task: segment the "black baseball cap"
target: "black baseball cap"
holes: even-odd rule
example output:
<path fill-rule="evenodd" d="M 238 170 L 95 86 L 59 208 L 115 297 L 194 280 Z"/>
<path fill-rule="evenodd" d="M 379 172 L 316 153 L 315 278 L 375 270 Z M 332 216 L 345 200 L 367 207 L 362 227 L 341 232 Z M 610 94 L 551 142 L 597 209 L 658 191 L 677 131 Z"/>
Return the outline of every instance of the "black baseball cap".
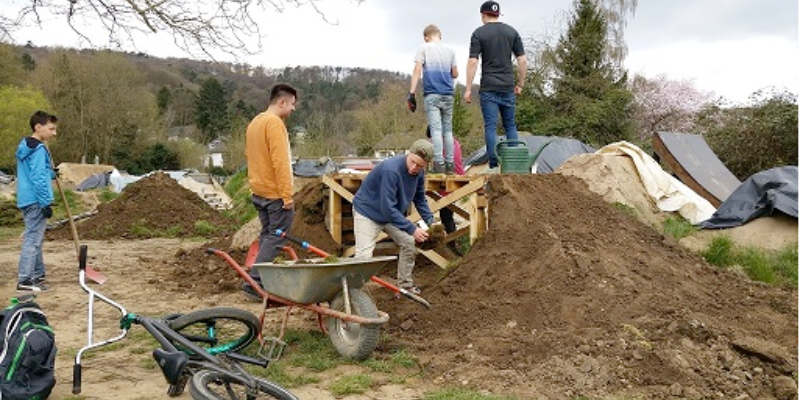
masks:
<path fill-rule="evenodd" d="M 500 14 L 500 6 L 497 2 L 493 1 L 487 1 L 482 4 L 480 8 L 480 12 L 483 14 L 487 14 L 495 16 L 499 16 Z"/>

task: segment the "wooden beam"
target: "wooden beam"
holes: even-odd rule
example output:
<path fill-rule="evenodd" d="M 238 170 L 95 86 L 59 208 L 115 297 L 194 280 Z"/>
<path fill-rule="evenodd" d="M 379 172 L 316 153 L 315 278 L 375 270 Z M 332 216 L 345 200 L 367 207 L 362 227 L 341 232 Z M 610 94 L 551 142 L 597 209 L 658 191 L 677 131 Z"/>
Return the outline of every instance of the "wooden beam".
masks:
<path fill-rule="evenodd" d="M 328 222 L 329 230 L 334 241 L 340 246 L 342 245 L 342 233 L 341 220 L 342 216 L 341 209 L 342 199 L 341 195 L 334 190 L 329 190 L 328 205 Z"/>
<path fill-rule="evenodd" d="M 462 236 L 470 233 L 470 227 L 471 226 L 467 225 L 451 233 L 446 236 L 445 241 L 447 243 L 451 242 L 457 239 Z"/>
<path fill-rule="evenodd" d="M 420 253 L 441 268 L 446 269 L 450 262 L 445 258 L 433 250 L 419 250 Z"/>
<path fill-rule="evenodd" d="M 322 179 L 323 183 L 338 194 L 349 202 L 352 203 L 354 197 L 353 193 L 346 189 L 328 175 L 324 175 Z"/>
<path fill-rule="evenodd" d="M 483 187 L 485 183 L 485 178 L 480 178 L 472 181 L 468 184 L 454 191 L 449 193 L 444 197 L 435 202 L 431 209 L 432 213 L 460 199 L 465 196 L 472 194 Z"/>

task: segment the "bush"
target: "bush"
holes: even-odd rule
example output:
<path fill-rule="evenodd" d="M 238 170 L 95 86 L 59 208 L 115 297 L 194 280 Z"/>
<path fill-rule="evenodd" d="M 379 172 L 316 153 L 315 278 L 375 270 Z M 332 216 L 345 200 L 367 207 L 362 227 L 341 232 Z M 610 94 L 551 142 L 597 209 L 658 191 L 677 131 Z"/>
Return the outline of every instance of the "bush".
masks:
<path fill-rule="evenodd" d="M 766 92 L 758 91 L 751 96 L 752 106 L 723 109 L 717 106 L 708 107 L 699 114 L 697 124 L 710 146 L 732 173 L 743 180 L 755 173 L 778 166 L 787 165 L 798 165 L 798 113 L 797 96 L 788 92 Z"/>

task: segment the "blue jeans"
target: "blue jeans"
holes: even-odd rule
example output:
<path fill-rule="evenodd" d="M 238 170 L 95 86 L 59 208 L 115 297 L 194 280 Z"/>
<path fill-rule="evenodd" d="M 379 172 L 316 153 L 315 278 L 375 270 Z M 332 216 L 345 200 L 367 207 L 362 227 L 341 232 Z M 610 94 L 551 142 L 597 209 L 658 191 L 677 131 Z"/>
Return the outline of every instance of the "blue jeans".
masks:
<path fill-rule="evenodd" d="M 515 122 L 515 94 L 511 92 L 480 91 L 480 104 L 484 122 L 484 131 L 486 147 L 486 151 L 489 159 L 489 165 L 492 169 L 497 166 L 498 162 L 495 150 L 497 139 L 496 130 L 498 115 L 498 110 L 501 117 L 507 140 L 518 140 L 518 135 Z"/>
<path fill-rule="evenodd" d="M 43 213 L 43 209 L 37 204 L 33 204 L 22 208 L 23 218 L 25 226 L 18 269 L 18 278 L 19 282 L 31 282 L 45 276 L 45 266 L 43 261 L 42 248 L 46 225 L 46 219 Z"/>
<path fill-rule="evenodd" d="M 431 134 L 431 138 L 434 149 L 434 155 L 433 160 L 435 164 L 450 163 L 454 162 L 453 128 L 452 123 L 454 99 L 452 95 L 430 94 L 424 96 L 424 103 Z"/>

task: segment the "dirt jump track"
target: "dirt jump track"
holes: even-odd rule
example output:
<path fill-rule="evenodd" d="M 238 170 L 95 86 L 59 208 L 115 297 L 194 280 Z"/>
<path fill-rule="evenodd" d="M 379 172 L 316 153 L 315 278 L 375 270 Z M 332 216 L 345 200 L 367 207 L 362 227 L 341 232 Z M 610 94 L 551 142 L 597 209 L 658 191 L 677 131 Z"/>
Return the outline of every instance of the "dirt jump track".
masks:
<path fill-rule="evenodd" d="M 489 180 L 490 228 L 452 274 L 438 284 L 431 273 L 423 284 L 424 295 L 435 305 L 430 312 L 382 294 L 378 306 L 391 314 L 390 334 L 412 347 L 436 379 L 532 398 L 565 399 L 627 395 L 649 398 L 796 399 L 797 349 L 797 291 L 757 284 L 737 273 L 719 270 L 664 236 L 604 202 L 577 178 L 551 174 L 547 175 L 497 176 Z"/>

